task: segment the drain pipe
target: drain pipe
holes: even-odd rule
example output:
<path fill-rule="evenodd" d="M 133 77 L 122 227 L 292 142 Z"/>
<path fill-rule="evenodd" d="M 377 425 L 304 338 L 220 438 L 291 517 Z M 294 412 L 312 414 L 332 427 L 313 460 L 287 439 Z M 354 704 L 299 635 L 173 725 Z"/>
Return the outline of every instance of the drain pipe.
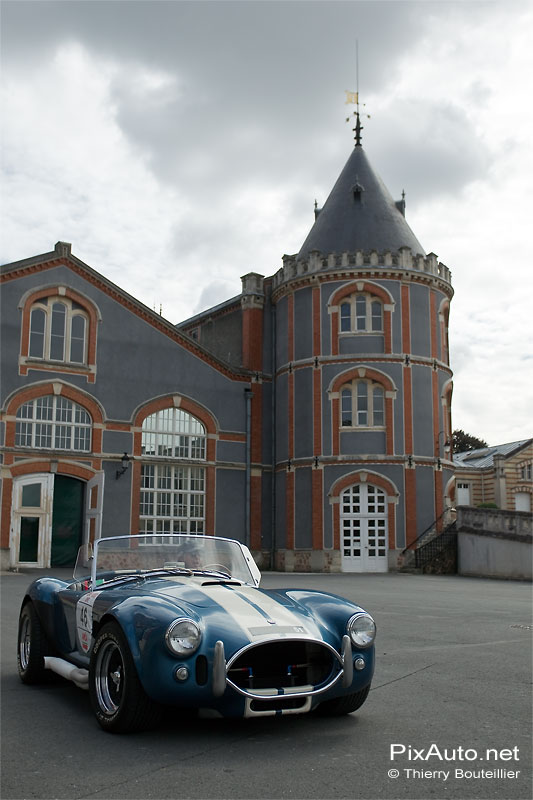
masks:
<path fill-rule="evenodd" d="M 251 503 L 251 404 L 253 396 L 253 392 L 251 387 L 245 387 L 246 417 L 246 445 L 245 468 L 245 545 L 250 548 L 251 536 L 251 511 L 250 507 Z"/>
<path fill-rule="evenodd" d="M 270 569 L 275 570 L 275 558 L 277 542 L 276 513 L 276 360 L 276 308 L 271 298 L 271 367 L 270 369 L 272 377 L 271 387 L 271 456 L 272 466 L 271 505 L 271 548 Z"/>

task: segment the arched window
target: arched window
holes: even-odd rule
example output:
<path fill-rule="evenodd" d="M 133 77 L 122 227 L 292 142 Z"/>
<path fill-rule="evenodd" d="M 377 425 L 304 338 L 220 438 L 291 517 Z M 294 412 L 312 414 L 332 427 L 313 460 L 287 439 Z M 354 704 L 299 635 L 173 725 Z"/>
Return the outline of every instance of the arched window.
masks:
<path fill-rule="evenodd" d="M 205 533 L 205 502 L 206 484 L 205 467 L 194 465 L 189 462 L 206 461 L 206 431 L 203 423 L 187 412 L 175 407 L 161 410 L 147 417 L 142 424 L 142 455 L 145 460 L 141 468 L 140 519 L 140 532 L 154 535 L 172 533 Z"/>
<path fill-rule="evenodd" d="M 86 410 L 76 403 L 62 396 L 49 395 L 30 400 L 22 405 L 16 412 L 15 446 L 57 450 L 69 450 L 79 452 L 91 452 L 91 441 L 92 419 Z"/>
<path fill-rule="evenodd" d="M 87 314 L 81 305 L 66 297 L 51 296 L 41 299 L 32 305 L 30 315 L 29 357 L 39 359 L 77 364 L 85 364 L 87 360 L 87 335 L 88 321 Z"/>
<path fill-rule="evenodd" d="M 365 379 L 358 379 L 346 384 L 341 388 L 341 426 L 355 428 L 382 428 L 385 424 L 385 394 L 384 387 L 376 381 Z"/>
<path fill-rule="evenodd" d="M 339 324 L 341 333 L 383 333 L 383 306 L 381 300 L 368 293 L 351 295 L 343 300 L 340 306 Z"/>

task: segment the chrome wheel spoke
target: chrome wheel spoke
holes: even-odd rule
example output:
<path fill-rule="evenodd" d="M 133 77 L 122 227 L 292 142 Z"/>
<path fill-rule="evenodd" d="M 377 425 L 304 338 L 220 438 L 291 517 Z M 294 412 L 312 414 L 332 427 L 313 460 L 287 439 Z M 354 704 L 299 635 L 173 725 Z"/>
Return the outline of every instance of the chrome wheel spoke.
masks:
<path fill-rule="evenodd" d="M 109 640 L 102 645 L 97 657 L 95 667 L 95 684 L 97 697 L 100 708 L 106 715 L 111 716 L 119 709 L 122 698 L 123 688 L 123 673 L 124 669 L 122 656 L 120 649 L 114 641 Z"/>

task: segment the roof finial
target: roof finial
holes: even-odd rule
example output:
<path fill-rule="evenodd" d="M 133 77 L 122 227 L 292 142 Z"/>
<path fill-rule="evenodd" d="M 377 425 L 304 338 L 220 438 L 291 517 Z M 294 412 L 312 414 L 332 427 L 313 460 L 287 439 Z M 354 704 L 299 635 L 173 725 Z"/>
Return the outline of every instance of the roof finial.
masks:
<path fill-rule="evenodd" d="M 359 99 L 359 78 L 358 55 L 358 40 L 356 40 L 356 91 L 353 92 L 346 90 L 346 99 L 345 104 L 354 103 L 356 106 L 356 111 L 351 115 L 356 117 L 356 126 L 352 129 L 354 132 L 355 146 L 361 146 L 362 137 L 361 134 L 363 127 L 360 122 Z M 346 122 L 350 122 L 350 117 L 346 117 Z M 366 114 L 369 119 L 370 115 Z"/>

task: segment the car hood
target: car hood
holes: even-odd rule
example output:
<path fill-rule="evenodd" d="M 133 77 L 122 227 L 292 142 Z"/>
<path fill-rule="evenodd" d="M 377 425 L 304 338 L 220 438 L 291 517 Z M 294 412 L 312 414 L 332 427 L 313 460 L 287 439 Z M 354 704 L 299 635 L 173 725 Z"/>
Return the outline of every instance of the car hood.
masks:
<path fill-rule="evenodd" d="M 250 586 L 201 580 L 186 582 L 179 578 L 167 580 L 158 588 L 153 588 L 151 593 L 183 607 L 184 603 L 213 613 L 217 611 L 225 612 L 253 637 L 259 637 L 265 635 L 308 635 L 316 638 L 318 632 L 316 623 L 305 607 L 293 601 L 285 595 L 254 588 Z"/>

